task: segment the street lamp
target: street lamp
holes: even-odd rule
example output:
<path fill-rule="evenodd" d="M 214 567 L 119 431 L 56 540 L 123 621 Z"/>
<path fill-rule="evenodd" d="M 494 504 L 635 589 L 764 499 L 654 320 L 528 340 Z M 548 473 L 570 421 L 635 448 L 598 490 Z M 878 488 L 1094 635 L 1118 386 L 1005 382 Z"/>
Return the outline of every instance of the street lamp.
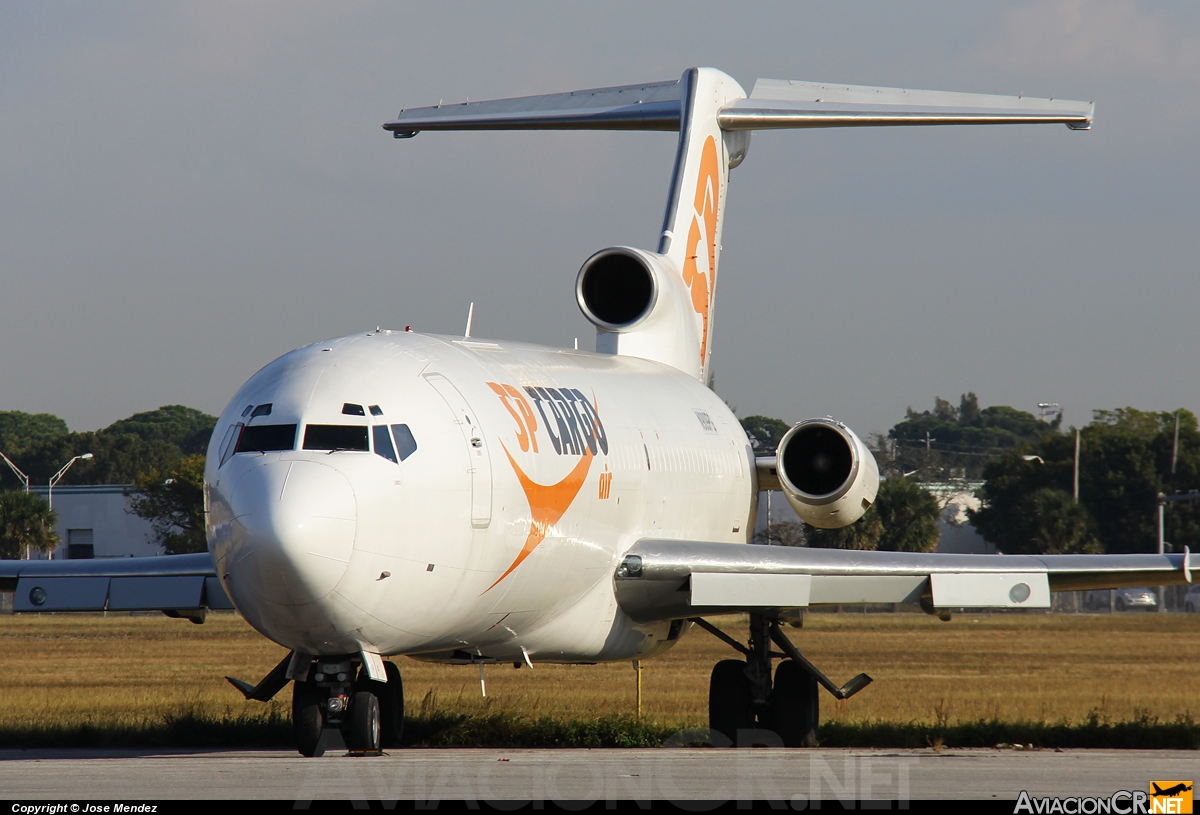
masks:
<path fill-rule="evenodd" d="M 72 465 L 78 460 L 92 460 L 93 454 L 89 452 L 72 458 L 53 476 L 49 479 L 47 500 L 49 508 L 52 510 L 52 494 L 54 485 L 58 482 Z M 53 559 L 53 553 L 51 553 L 49 558 Z"/>
<path fill-rule="evenodd" d="M 1037 405 L 1041 412 L 1040 418 L 1042 422 L 1045 422 L 1045 418 L 1048 411 L 1056 409 L 1061 413 L 1061 408 L 1058 403 L 1040 402 Z"/>
<path fill-rule="evenodd" d="M 4 454 L 0 451 L 0 456 L 9 467 L 17 476 L 22 481 L 26 493 L 28 493 L 30 489 L 30 478 L 25 474 Z"/>
<path fill-rule="evenodd" d="M 64 475 L 71 466 L 78 460 L 89 460 L 93 459 L 93 454 L 89 452 L 72 458 L 53 476 L 49 479 L 48 500 L 48 505 L 52 510 L 52 494 L 53 488 Z"/>

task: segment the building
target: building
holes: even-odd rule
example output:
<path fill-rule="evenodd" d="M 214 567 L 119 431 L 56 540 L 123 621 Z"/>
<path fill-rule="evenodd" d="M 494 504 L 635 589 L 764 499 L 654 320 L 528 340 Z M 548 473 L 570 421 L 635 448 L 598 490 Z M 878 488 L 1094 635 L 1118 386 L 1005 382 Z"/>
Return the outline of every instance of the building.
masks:
<path fill-rule="evenodd" d="M 940 553 L 971 554 L 996 554 L 998 550 L 995 544 L 985 541 L 969 522 L 967 509 L 979 510 L 982 505 L 975 492 L 983 486 L 985 482 L 951 481 L 922 483 L 923 487 L 933 494 L 942 510 L 939 521 L 940 537 L 936 551 Z"/>
<path fill-rule="evenodd" d="M 53 488 L 52 507 L 58 515 L 57 531 L 61 542 L 60 547 L 54 554 L 55 559 L 81 559 L 163 555 L 162 547 L 155 543 L 151 523 L 129 512 L 128 485 L 90 485 L 86 486 L 60 486 Z M 49 492 L 46 487 L 34 487 L 30 490 L 46 498 Z M 46 555 L 36 555 L 41 559 Z"/>

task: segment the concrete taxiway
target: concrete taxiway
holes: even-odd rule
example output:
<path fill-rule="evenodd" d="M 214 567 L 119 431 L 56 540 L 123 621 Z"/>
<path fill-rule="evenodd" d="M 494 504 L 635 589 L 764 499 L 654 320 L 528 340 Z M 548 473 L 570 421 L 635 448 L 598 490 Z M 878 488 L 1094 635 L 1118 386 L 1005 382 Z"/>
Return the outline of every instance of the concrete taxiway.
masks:
<path fill-rule="evenodd" d="M 45 749 L 0 751 L 0 787 L 8 798 L 48 800 L 92 800 L 252 798 L 305 801 L 327 799 L 513 800 L 700 799 L 774 799 L 796 805 L 817 800 L 990 798 L 1015 799 L 1023 789 L 1033 796 L 1107 796 L 1118 790 L 1147 790 L 1150 780 L 1200 777 L 1200 755 L 1193 751 L 1043 750 L 933 750 L 765 749 L 402 749 L 380 757 L 355 758 L 335 753 L 307 760 L 290 751 Z"/>

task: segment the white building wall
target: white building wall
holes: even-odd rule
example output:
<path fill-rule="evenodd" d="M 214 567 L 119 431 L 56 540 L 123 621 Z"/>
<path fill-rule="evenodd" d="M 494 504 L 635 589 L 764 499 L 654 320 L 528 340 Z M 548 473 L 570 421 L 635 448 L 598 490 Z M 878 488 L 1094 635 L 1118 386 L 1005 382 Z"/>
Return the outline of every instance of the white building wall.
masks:
<path fill-rule="evenodd" d="M 163 551 L 154 541 L 153 530 L 149 522 L 128 511 L 127 485 L 95 485 L 91 486 L 59 486 L 54 488 L 52 499 L 53 508 L 58 515 L 57 531 L 61 542 L 60 548 L 54 555 L 55 559 L 67 558 L 71 530 L 91 530 L 94 558 L 102 558 L 162 555 Z M 47 488 L 34 487 L 31 491 L 47 497 Z"/>

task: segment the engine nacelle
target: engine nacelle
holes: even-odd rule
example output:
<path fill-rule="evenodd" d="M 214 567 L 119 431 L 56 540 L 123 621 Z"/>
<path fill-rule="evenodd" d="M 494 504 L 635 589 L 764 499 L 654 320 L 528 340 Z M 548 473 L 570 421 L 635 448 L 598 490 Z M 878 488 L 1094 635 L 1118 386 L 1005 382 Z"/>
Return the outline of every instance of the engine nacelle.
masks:
<path fill-rule="evenodd" d="M 705 325 L 696 307 L 693 294 L 666 256 L 629 247 L 612 247 L 596 253 L 586 260 L 577 276 L 576 295 L 578 304 L 585 317 L 597 327 L 597 352 L 640 357 L 666 363 L 701 379 L 703 370 L 702 333 Z"/>
<path fill-rule="evenodd" d="M 781 440 L 776 453 L 776 466 L 780 485 L 792 507 L 802 520 L 815 527 L 837 528 L 846 526 L 861 518 L 875 500 L 879 483 L 878 467 L 870 450 L 848 427 L 830 418 L 805 420 L 791 428 Z"/>

